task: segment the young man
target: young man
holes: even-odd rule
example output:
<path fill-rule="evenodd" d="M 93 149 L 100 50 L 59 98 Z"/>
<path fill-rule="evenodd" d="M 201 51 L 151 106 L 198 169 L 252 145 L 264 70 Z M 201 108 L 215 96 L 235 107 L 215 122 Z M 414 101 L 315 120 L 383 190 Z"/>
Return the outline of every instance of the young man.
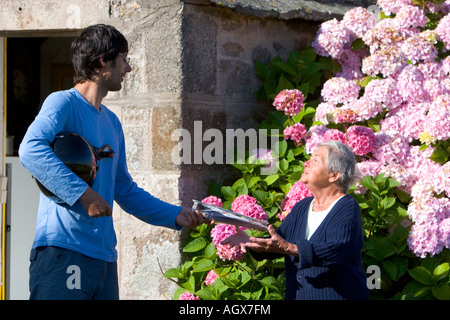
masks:
<path fill-rule="evenodd" d="M 127 60 L 128 44 L 123 35 L 112 26 L 104 25 L 94 25 L 86 29 L 72 44 L 72 59 L 75 71 L 74 88 L 51 94 L 45 101 L 40 112 L 27 131 L 19 150 L 21 162 L 41 184 L 57 197 L 59 201 L 41 194 L 35 238 L 30 257 L 30 299 L 118 299 L 116 238 L 111 215 L 114 200 L 125 211 L 148 223 L 171 228 L 194 227 L 205 222 L 200 213 L 163 202 L 137 186 L 127 170 L 124 135 L 118 117 L 100 103 L 109 91 L 118 91 L 126 74 L 132 70 Z M 93 147 L 101 147 L 109 144 L 115 153 L 112 158 L 102 159 L 97 164 L 99 168 L 95 179 L 91 187 L 66 167 L 53 151 L 51 145 L 56 135 L 64 130 L 84 137 Z"/>

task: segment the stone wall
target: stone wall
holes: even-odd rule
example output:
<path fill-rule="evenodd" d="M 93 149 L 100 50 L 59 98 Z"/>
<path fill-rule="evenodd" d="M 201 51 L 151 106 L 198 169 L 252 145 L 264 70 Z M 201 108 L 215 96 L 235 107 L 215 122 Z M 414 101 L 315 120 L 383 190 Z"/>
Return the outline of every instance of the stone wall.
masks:
<path fill-rule="evenodd" d="M 268 110 L 272 108 L 266 101 L 258 101 L 253 95 L 262 84 L 255 71 L 254 66 L 255 61 L 267 63 L 277 55 L 286 60 L 290 51 L 307 46 L 311 43 L 319 24 L 298 19 L 291 20 L 267 19 L 242 15 L 229 9 L 212 6 L 204 6 L 185 3 L 183 14 L 182 34 L 183 44 L 183 97 L 182 120 L 183 127 L 192 131 L 194 121 L 202 121 L 202 129 L 217 128 L 225 135 L 225 129 L 242 129 L 255 128 L 257 123 L 266 118 Z M 192 198 L 200 198 L 207 195 L 207 187 L 212 180 L 221 183 L 231 182 L 234 177 L 232 167 L 228 165 L 182 165 L 180 185 L 180 199 L 188 206 Z M 211 142 L 203 141 L 203 148 Z"/>
<path fill-rule="evenodd" d="M 139 185 L 157 197 L 174 204 L 191 205 L 191 199 L 200 199 L 207 195 L 207 186 L 211 181 L 226 182 L 233 178 L 233 172 L 230 165 L 182 164 L 174 163 L 174 151 L 179 141 L 171 135 L 178 129 L 186 129 L 193 134 L 194 121 L 201 121 L 203 132 L 209 128 L 216 128 L 223 131 L 228 128 L 251 128 L 265 117 L 270 106 L 254 98 L 254 92 L 261 84 L 254 70 L 254 60 L 268 62 L 276 55 L 286 58 L 289 51 L 310 44 L 318 24 L 295 19 L 289 21 L 245 16 L 225 8 L 213 6 L 206 1 L 154 0 L 71 0 L 69 6 L 66 1 L 44 0 L 35 1 L 17 0 L 0 0 L 0 36 L 33 36 L 76 35 L 84 28 L 97 22 L 115 25 L 129 41 L 132 72 L 126 76 L 122 91 L 107 95 L 104 103 L 118 115 L 123 125 L 126 140 L 129 171 Z M 171 299 L 176 286 L 170 281 L 162 277 L 162 272 L 181 263 L 180 238 L 185 233 L 148 225 L 125 213 L 116 205 L 114 209 L 114 221 L 118 240 L 120 293 L 122 299 Z"/>

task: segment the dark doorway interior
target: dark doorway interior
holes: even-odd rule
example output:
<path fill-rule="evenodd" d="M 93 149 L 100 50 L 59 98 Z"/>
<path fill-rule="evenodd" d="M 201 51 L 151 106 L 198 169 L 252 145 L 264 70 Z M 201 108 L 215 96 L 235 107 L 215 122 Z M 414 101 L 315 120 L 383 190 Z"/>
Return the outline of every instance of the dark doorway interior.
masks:
<path fill-rule="evenodd" d="M 47 95 L 54 91 L 66 89 L 72 87 L 73 70 L 70 57 L 70 44 L 74 38 L 60 37 L 34 37 L 30 38 L 18 37 L 18 38 L 7 38 L 7 136 L 14 136 L 13 155 L 17 155 L 17 151 L 28 127 L 36 116 L 43 102 Z"/>

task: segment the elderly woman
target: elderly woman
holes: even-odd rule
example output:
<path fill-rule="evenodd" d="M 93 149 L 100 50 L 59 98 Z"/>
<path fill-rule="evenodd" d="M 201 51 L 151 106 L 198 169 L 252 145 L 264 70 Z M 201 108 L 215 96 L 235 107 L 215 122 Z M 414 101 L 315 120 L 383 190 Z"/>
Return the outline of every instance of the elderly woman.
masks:
<path fill-rule="evenodd" d="M 363 238 L 359 206 L 355 199 L 346 193 L 355 176 L 355 159 L 351 149 L 336 140 L 321 144 L 305 164 L 305 168 L 300 180 L 309 188 L 313 196 L 302 200 L 294 206 L 276 232 L 273 227 L 269 226 L 270 238 L 254 238 L 237 228 L 237 233 L 222 242 L 237 246 L 245 251 L 246 247 L 251 249 L 251 254 L 258 260 L 285 256 L 286 278 L 286 291 L 285 296 L 286 300 L 301 299 L 326 299 L 330 300 L 351 299 L 368 299 L 368 289 L 366 283 L 366 276 L 361 264 L 361 253 Z"/>

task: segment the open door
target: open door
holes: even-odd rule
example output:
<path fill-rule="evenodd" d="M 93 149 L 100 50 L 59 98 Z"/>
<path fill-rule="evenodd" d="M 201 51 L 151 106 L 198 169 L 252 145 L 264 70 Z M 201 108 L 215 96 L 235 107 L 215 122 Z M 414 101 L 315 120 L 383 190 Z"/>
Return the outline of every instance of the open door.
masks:
<path fill-rule="evenodd" d="M 8 59 L 4 66 L 4 78 L 2 87 L 4 92 L 4 111 L 6 115 L 3 122 L 3 151 L 4 175 L 8 177 L 6 206 L 3 215 L 2 225 L 4 229 L 2 233 L 3 241 L 2 259 L 4 260 L 2 282 L 2 299 L 21 300 L 29 298 L 29 256 L 35 233 L 35 228 L 40 192 L 30 173 L 21 164 L 18 155 L 18 149 L 27 129 L 38 113 L 45 98 L 54 91 L 72 88 L 73 70 L 70 57 L 70 44 L 74 38 L 60 37 L 15 37 L 9 38 L 3 52 Z"/>

